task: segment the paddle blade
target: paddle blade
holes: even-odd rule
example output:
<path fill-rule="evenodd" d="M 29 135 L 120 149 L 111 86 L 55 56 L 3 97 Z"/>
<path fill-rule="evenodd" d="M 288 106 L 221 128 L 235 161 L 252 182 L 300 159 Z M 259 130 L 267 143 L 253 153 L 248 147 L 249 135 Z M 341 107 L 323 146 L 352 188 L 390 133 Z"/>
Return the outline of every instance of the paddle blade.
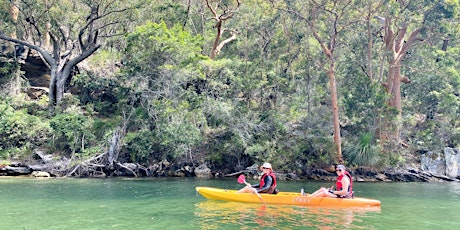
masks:
<path fill-rule="evenodd" d="M 246 182 L 244 174 L 241 174 L 238 178 L 238 183 L 243 184 L 247 183 Z"/>

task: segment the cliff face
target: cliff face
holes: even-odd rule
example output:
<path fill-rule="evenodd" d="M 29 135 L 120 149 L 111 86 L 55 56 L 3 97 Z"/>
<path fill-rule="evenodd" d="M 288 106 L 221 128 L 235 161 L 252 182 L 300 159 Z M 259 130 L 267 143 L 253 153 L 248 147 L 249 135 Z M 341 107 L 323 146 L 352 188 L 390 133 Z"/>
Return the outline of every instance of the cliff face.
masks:
<path fill-rule="evenodd" d="M 28 55 L 25 61 L 21 66 L 21 71 L 23 71 L 26 79 L 28 79 L 31 87 L 49 87 L 50 79 L 51 79 L 50 70 L 43 62 L 41 58 L 37 55 Z"/>
<path fill-rule="evenodd" d="M 0 64 L 8 62 L 17 62 L 21 64 L 20 70 L 24 72 L 24 76 L 28 79 L 31 87 L 49 87 L 50 77 L 50 70 L 40 57 L 35 51 L 31 50 L 26 47 L 18 45 L 12 45 L 4 42 L 0 42 Z"/>
<path fill-rule="evenodd" d="M 433 174 L 433 175 L 450 177 L 451 178 L 456 178 L 460 177 L 460 167 L 459 169 L 460 161 L 460 150 L 458 149 L 446 147 L 442 152 L 430 151 L 424 153 L 421 157 L 421 170 L 426 171 Z"/>
<path fill-rule="evenodd" d="M 43 94 L 48 92 L 51 77 L 50 70 L 40 57 L 35 51 L 31 50 L 26 47 L 18 45 L 14 45 L 8 44 L 4 42 L 2 44 L 0 41 L 0 67 L 5 66 L 6 63 L 20 63 L 20 70 L 23 74 L 25 79 L 27 79 L 29 86 L 27 92 L 28 96 L 32 99 L 37 99 Z"/>

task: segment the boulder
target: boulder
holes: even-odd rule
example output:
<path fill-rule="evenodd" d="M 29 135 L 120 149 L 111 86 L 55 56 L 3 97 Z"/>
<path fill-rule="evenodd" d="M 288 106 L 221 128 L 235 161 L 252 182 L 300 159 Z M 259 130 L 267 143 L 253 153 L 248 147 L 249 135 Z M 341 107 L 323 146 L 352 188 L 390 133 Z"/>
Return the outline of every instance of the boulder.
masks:
<path fill-rule="evenodd" d="M 445 148 L 444 152 L 446 163 L 446 176 L 453 178 L 454 178 L 460 175 L 459 167 L 458 166 L 460 163 L 460 155 L 458 150 L 453 148 Z"/>
<path fill-rule="evenodd" d="M 40 177 L 45 178 L 49 178 L 51 177 L 50 173 L 42 171 L 33 171 L 32 174 L 34 177 L 38 178 Z"/>
<path fill-rule="evenodd" d="M 212 176 L 211 170 L 208 168 L 206 164 L 203 164 L 194 169 L 194 174 L 195 172 L 196 177 L 203 178 L 211 178 Z"/>
<path fill-rule="evenodd" d="M 440 152 L 433 151 L 429 151 L 422 155 L 421 160 L 421 170 L 423 171 L 427 171 L 435 175 L 444 175 L 446 170 L 445 166 L 445 159 L 442 153 Z"/>
<path fill-rule="evenodd" d="M 437 177 L 441 177 L 446 176 L 452 178 L 457 178 L 460 174 L 458 165 L 460 164 L 460 154 L 458 149 L 446 147 L 443 152 L 429 151 L 422 155 L 421 160 L 421 170 L 432 174 Z"/>
<path fill-rule="evenodd" d="M 6 166 L 8 167 L 4 167 L 2 171 L 6 171 L 6 174 L 9 175 L 24 175 L 29 174 L 31 173 L 31 169 L 27 167 L 19 166 Z"/>

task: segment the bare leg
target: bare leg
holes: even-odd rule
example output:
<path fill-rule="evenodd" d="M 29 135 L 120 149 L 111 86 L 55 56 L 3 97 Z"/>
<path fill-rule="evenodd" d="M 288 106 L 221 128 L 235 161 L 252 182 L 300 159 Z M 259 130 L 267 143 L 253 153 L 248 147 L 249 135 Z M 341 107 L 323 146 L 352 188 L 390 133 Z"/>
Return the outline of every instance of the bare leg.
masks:
<path fill-rule="evenodd" d="M 326 197 L 337 198 L 337 195 L 330 193 L 328 189 L 324 188 L 322 188 L 320 189 L 314 193 L 309 196 L 310 197 Z"/>
<path fill-rule="evenodd" d="M 314 197 L 318 196 L 318 194 L 322 193 L 322 189 L 323 189 L 325 188 L 321 188 L 319 189 L 313 193 L 308 196 L 309 197 Z"/>
<path fill-rule="evenodd" d="M 251 186 L 247 186 L 243 188 L 236 192 L 239 193 L 257 193 L 255 189 L 256 188 L 252 188 Z"/>

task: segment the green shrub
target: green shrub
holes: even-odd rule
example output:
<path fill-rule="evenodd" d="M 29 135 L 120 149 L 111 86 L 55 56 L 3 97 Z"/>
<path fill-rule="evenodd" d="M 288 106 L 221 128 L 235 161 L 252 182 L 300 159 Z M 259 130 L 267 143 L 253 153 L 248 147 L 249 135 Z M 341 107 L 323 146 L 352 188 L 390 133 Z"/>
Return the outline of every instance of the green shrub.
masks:
<path fill-rule="evenodd" d="M 147 162 L 150 156 L 157 157 L 161 158 L 163 156 L 155 156 L 154 153 L 159 152 L 157 148 L 156 152 L 154 149 L 155 144 L 153 135 L 151 131 L 147 130 L 141 130 L 137 132 L 133 132 L 126 134 L 124 139 L 125 145 L 124 149 L 128 152 L 130 156 L 132 161 L 137 162 Z"/>
<path fill-rule="evenodd" d="M 357 166 L 368 166 L 372 167 L 377 166 L 380 160 L 381 148 L 377 145 L 374 144 L 374 136 L 369 133 L 361 133 L 358 139 L 349 143 L 344 147 L 343 151 L 344 155 L 348 161 L 349 164 Z"/>
<path fill-rule="evenodd" d="M 66 152 L 69 152 L 69 150 L 73 153 L 80 152 L 89 145 L 92 140 L 94 140 L 94 136 L 91 129 L 92 122 L 86 117 L 82 115 L 71 113 L 73 114 L 58 114 L 50 120 L 50 125 L 53 131 L 52 132 L 54 135 L 54 143 L 51 144 L 58 150 Z"/>
<path fill-rule="evenodd" d="M 16 110 L 5 101 L 0 101 L 0 149 L 1 153 L 0 154 L 2 158 L 8 158 L 17 154 L 26 152 L 32 148 L 42 145 L 46 141 L 50 134 L 50 128 L 47 122 L 38 117 L 28 114 L 26 109 Z"/>

